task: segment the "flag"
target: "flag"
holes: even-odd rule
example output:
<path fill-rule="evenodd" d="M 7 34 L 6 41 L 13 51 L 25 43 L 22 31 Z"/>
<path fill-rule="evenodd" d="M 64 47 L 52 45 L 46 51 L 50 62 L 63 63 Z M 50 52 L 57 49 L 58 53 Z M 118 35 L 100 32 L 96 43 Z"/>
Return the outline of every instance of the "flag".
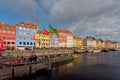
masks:
<path fill-rule="evenodd" d="M 35 34 L 35 39 L 39 40 L 37 39 L 39 39 L 39 34 Z"/>
<path fill-rule="evenodd" d="M 57 33 L 56 32 L 56 31 L 50 24 L 49 27 L 49 31 L 53 34 Z"/>
<path fill-rule="evenodd" d="M 45 29 L 44 28 L 43 34 L 45 35 L 49 35 L 49 32 Z"/>
<path fill-rule="evenodd" d="M 1 48 L 4 49 L 4 42 L 2 40 L 1 44 Z"/>
<path fill-rule="evenodd" d="M 0 41 L 0 52 L 4 50 L 4 46 L 5 44 L 3 40 L 1 43 Z"/>

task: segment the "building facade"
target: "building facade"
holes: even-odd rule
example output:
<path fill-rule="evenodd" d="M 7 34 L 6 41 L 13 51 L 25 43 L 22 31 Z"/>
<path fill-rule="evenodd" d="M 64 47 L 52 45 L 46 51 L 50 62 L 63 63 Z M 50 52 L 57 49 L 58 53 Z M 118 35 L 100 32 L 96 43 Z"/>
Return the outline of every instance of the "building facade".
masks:
<path fill-rule="evenodd" d="M 41 48 L 49 48 L 50 46 L 50 36 L 49 35 L 45 35 L 43 32 L 43 31 L 38 30 L 37 34 L 35 35 L 36 41 L 36 47 Z"/>
<path fill-rule="evenodd" d="M 102 46 L 103 40 L 99 39 L 96 39 L 97 44 L 97 48 L 101 50 L 102 48 Z"/>
<path fill-rule="evenodd" d="M 36 39 L 35 41 L 34 37 L 38 29 L 38 24 L 37 23 L 23 22 L 18 22 L 20 23 L 16 24 L 16 45 L 17 47 L 21 46 L 28 47 L 34 47 L 36 44 Z"/>
<path fill-rule="evenodd" d="M 65 30 L 58 28 L 54 29 L 56 30 L 56 34 L 58 37 L 58 43 L 59 41 L 58 46 L 59 47 L 63 48 L 67 47 L 67 35 L 65 31 Z"/>
<path fill-rule="evenodd" d="M 0 23 L 0 34 L 1 40 L 2 38 L 5 42 L 5 48 L 8 49 L 15 49 L 16 47 L 16 27 L 15 26 L 4 23 Z"/>
<path fill-rule="evenodd" d="M 94 37 L 88 36 L 84 39 L 84 46 L 87 48 L 92 48 L 97 47 L 96 39 Z"/>
<path fill-rule="evenodd" d="M 56 34 L 52 34 L 51 36 L 50 43 L 50 47 L 54 48 L 58 48 L 58 36 Z"/>
<path fill-rule="evenodd" d="M 64 31 L 66 32 L 67 36 L 67 45 L 66 43 L 67 47 L 66 45 L 67 48 L 72 48 L 73 46 L 73 35 L 71 31 L 69 30 Z"/>
<path fill-rule="evenodd" d="M 83 41 L 81 37 L 76 35 L 75 37 L 74 35 L 74 40 L 76 40 L 76 47 L 80 49 L 83 48 Z"/>

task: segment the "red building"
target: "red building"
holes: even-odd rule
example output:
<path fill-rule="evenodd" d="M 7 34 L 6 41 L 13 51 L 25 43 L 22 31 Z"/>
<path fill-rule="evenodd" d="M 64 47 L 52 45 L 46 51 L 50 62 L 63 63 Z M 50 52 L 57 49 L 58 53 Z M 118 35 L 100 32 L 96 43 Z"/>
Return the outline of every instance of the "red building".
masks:
<path fill-rule="evenodd" d="M 58 37 L 58 47 L 67 47 L 67 37 L 66 30 L 60 29 L 61 28 L 56 28 L 56 33 Z"/>
<path fill-rule="evenodd" d="M 5 43 L 4 40 L 1 39 L 1 36 L 0 39 L 0 51 L 1 53 L 4 49 L 4 47 Z"/>
<path fill-rule="evenodd" d="M 4 39 L 5 44 L 5 48 L 11 49 L 12 47 L 12 49 L 15 48 L 16 44 L 16 27 L 8 24 L 2 23 L 0 23 L 0 36 L 3 41 Z"/>

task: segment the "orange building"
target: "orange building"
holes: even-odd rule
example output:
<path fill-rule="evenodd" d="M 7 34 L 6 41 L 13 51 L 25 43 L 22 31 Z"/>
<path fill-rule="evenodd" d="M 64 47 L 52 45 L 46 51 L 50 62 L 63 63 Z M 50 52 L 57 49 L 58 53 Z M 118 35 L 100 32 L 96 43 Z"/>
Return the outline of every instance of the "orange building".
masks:
<path fill-rule="evenodd" d="M 0 36 L 5 42 L 5 47 L 10 49 L 11 47 L 12 49 L 15 48 L 16 44 L 16 27 L 15 26 L 3 23 L 0 23 Z"/>

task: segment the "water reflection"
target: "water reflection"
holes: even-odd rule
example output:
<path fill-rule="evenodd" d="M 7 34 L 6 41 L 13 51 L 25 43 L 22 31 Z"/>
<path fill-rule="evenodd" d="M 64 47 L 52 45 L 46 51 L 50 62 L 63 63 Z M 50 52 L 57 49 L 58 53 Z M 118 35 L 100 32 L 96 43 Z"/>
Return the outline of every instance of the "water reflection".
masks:
<path fill-rule="evenodd" d="M 52 67 L 52 71 L 49 73 L 48 73 L 44 71 L 37 74 L 36 73 L 34 77 L 31 77 L 31 80 L 120 80 L 120 75 L 119 77 L 120 71 L 120 51 L 116 51 L 116 52 L 97 53 L 92 54 L 94 53 L 79 54 L 79 55 L 78 59 L 75 59 L 75 60 L 62 63 L 57 64 L 53 64 Z M 22 80 L 26 80 L 28 79 L 24 79 Z M 42 73 L 44 72 L 45 74 Z"/>

